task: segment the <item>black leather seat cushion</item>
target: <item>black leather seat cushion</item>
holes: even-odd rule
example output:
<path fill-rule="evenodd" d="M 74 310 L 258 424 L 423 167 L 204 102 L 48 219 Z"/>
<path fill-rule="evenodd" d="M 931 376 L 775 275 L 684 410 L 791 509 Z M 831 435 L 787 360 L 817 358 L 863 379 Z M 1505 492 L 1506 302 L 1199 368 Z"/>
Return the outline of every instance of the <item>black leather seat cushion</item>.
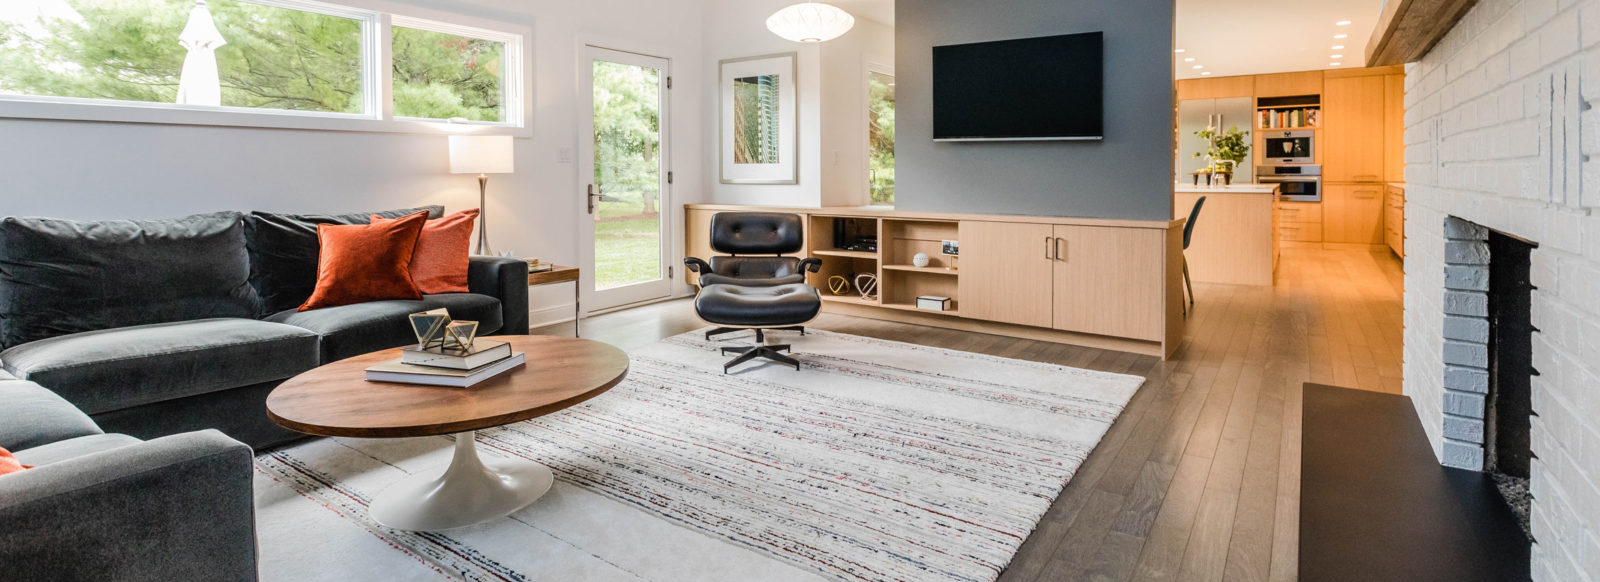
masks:
<path fill-rule="evenodd" d="M 701 287 L 717 284 L 731 284 L 747 286 L 772 286 L 792 284 L 805 282 L 805 276 L 799 269 L 799 259 L 791 257 L 712 256 L 709 262 L 713 272 L 701 275 L 700 282 Z"/>
<path fill-rule="evenodd" d="M 289 378 L 317 365 L 317 335 L 305 329 L 250 319 L 220 318 L 117 328 L 67 335 L 31 342 L 0 352 L 6 371 L 52 390 L 88 414 L 94 415 L 153 403 Z"/>
<path fill-rule="evenodd" d="M 698 315 L 707 322 L 720 325 L 741 326 L 779 326 L 800 325 L 813 319 L 821 309 L 821 300 L 816 288 L 805 284 L 791 284 L 767 287 L 749 287 L 738 285 L 714 285 L 703 287 L 696 297 L 695 306 Z"/>
<path fill-rule="evenodd" d="M 503 325 L 500 301 L 492 296 L 469 293 L 424 295 L 424 300 L 388 300 L 325 308 L 302 312 L 291 309 L 268 316 L 266 320 L 307 329 L 321 336 L 320 363 L 327 363 L 366 353 L 415 343 L 416 339 L 408 318 L 408 314 L 444 307 L 453 319 L 478 321 L 478 335 L 489 335 L 500 331 Z"/>

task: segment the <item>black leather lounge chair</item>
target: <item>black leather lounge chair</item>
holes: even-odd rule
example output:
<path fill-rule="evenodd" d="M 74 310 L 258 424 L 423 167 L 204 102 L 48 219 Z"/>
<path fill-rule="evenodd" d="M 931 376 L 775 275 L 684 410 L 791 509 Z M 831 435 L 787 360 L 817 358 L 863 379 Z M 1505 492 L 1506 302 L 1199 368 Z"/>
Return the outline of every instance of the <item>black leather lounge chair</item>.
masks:
<path fill-rule="evenodd" d="M 801 250 L 804 240 L 801 218 L 796 214 L 761 212 L 724 212 L 712 216 L 710 239 L 712 249 L 727 256 L 711 256 L 709 261 L 691 257 L 685 259 L 686 268 L 699 274 L 700 290 L 695 299 L 695 310 L 701 319 L 719 327 L 707 332 L 707 340 L 715 335 L 745 329 L 754 329 L 756 345 L 723 347 L 721 352 L 740 354 L 723 366 L 725 373 L 734 366 L 759 357 L 799 367 L 797 359 L 779 353 L 791 349 L 787 344 L 766 344 L 765 331 L 790 330 L 804 333 L 804 325 L 816 317 L 820 310 L 821 300 L 816 288 L 805 282 L 805 272 L 817 272 L 821 265 L 820 259 L 785 256 Z"/>

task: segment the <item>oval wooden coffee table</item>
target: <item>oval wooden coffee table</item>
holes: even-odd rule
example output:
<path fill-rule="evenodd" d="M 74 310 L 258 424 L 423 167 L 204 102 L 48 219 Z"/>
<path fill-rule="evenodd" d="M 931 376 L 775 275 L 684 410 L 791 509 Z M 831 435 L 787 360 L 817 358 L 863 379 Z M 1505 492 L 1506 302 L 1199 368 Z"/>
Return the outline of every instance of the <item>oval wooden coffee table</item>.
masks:
<path fill-rule="evenodd" d="M 469 388 L 439 387 L 365 381 L 365 367 L 401 357 L 399 348 L 371 353 L 324 365 L 291 378 L 273 390 L 266 400 L 268 416 L 281 426 L 306 434 L 369 438 L 401 438 L 456 434 L 453 458 L 448 468 L 415 474 L 381 492 L 369 507 L 372 518 L 383 525 L 403 530 L 432 531 L 461 527 L 501 517 L 528 505 L 546 493 L 553 484 L 553 474 L 546 466 L 519 459 L 485 461 L 477 455 L 475 431 L 546 415 L 586 401 L 620 383 L 628 372 L 629 360 L 621 350 L 607 344 L 585 339 L 544 336 L 498 336 L 490 338 L 510 342 L 514 351 L 526 353 L 527 364 Z"/>

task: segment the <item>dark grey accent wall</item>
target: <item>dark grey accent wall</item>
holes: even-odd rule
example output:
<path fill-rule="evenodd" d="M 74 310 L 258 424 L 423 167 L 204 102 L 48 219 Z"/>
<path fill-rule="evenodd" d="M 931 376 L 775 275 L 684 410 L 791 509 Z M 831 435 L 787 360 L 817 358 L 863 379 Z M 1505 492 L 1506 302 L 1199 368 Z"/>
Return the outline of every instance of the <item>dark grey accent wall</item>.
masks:
<path fill-rule="evenodd" d="M 1173 134 L 1172 36 L 1174 0 L 896 0 L 896 74 L 897 80 L 896 207 L 904 210 L 1159 220 L 1171 218 Z M 1105 140 L 1094 142 L 933 142 L 932 137 L 932 50 L 934 46 L 1084 32 L 1105 32 Z"/>

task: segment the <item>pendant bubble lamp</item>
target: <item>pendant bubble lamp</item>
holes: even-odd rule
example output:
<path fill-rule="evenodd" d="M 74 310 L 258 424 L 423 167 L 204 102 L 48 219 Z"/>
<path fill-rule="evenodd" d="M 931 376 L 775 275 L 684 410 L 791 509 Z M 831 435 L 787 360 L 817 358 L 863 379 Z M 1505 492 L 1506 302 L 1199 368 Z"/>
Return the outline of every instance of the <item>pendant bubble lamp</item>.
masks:
<path fill-rule="evenodd" d="M 807 43 L 818 43 L 834 39 L 844 34 L 853 27 L 854 17 L 838 7 L 825 3 L 808 1 L 783 8 L 768 18 L 766 22 L 767 28 L 776 35 L 791 41 Z"/>

